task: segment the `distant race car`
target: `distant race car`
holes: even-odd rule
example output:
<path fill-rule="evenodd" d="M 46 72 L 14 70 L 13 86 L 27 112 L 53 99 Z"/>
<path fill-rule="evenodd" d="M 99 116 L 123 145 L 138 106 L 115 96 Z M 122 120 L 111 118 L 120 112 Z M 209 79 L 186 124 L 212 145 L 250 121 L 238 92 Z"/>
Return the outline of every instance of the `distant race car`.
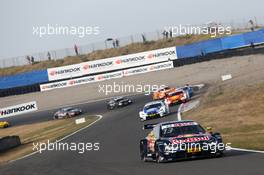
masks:
<path fill-rule="evenodd" d="M 128 98 L 124 97 L 116 97 L 118 98 L 114 98 L 107 102 L 107 109 L 111 109 L 110 110 L 115 108 L 122 107 L 126 106 L 132 103 L 132 100 Z"/>
<path fill-rule="evenodd" d="M 159 163 L 164 162 L 175 160 L 192 158 L 201 157 L 215 157 L 222 156 L 225 149 L 220 133 L 214 133 L 205 131 L 199 124 L 193 121 L 189 120 L 184 120 L 180 121 L 173 121 L 165 122 L 157 124 L 150 124 L 144 125 L 144 129 L 153 129 L 145 138 L 140 141 L 140 152 L 141 160 L 146 161 L 155 161 Z"/>
<path fill-rule="evenodd" d="M 171 92 L 166 95 L 165 100 L 164 100 L 167 105 L 172 105 L 178 103 L 186 102 L 189 99 L 187 94 L 184 90 L 180 89 L 176 90 L 175 90 Z"/>
<path fill-rule="evenodd" d="M 9 122 L 5 121 L 0 121 L 0 128 L 6 128 L 10 126 Z"/>
<path fill-rule="evenodd" d="M 187 84 L 186 86 L 179 88 L 180 89 L 184 90 L 186 93 L 189 99 L 190 98 L 193 96 L 193 88 L 191 87 Z"/>
<path fill-rule="evenodd" d="M 170 113 L 168 105 L 167 105 L 162 101 L 152 101 L 154 102 L 150 102 L 145 105 L 142 111 L 139 112 L 139 116 L 142 122 L 143 121 L 144 121 L 148 119 L 152 119 L 158 117 L 162 117 Z"/>
<path fill-rule="evenodd" d="M 166 95 L 168 93 L 171 91 L 175 90 L 177 88 L 174 88 L 166 86 L 167 87 L 164 87 L 160 89 L 155 92 L 154 92 L 152 96 L 153 100 L 159 100 L 163 99 Z"/>
<path fill-rule="evenodd" d="M 58 111 L 54 114 L 54 119 L 60 119 L 69 118 L 82 114 L 82 110 L 77 108 L 67 107 L 68 108 L 63 108 Z"/>

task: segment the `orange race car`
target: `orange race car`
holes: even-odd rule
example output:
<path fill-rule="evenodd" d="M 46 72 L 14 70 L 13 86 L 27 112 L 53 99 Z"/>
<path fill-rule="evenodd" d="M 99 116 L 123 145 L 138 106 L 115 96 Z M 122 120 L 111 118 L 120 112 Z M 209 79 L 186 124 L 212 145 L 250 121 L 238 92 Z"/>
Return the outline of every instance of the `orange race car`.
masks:
<path fill-rule="evenodd" d="M 186 102 L 188 99 L 186 92 L 183 90 L 174 90 L 174 91 L 167 93 L 166 97 L 165 98 L 165 102 L 167 105 L 171 105 L 175 104 L 179 102 Z"/>
<path fill-rule="evenodd" d="M 174 88 L 166 86 L 167 87 L 164 87 L 154 92 L 152 96 L 153 100 L 160 100 L 165 98 L 166 94 L 170 92 L 175 90 L 177 88 Z"/>

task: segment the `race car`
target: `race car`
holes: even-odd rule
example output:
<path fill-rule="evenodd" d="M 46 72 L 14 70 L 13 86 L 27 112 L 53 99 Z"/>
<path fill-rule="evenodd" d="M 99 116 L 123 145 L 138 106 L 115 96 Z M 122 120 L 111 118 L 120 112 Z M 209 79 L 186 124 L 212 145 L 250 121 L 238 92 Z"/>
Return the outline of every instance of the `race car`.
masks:
<path fill-rule="evenodd" d="M 122 97 L 116 97 L 118 98 L 114 98 L 107 102 L 107 109 L 111 109 L 110 110 L 115 108 L 122 107 L 126 106 L 132 103 L 132 100 L 128 98 Z"/>
<path fill-rule="evenodd" d="M 166 86 L 167 87 L 164 87 L 154 92 L 152 96 L 153 100 L 159 100 L 163 99 L 166 95 L 168 93 L 171 91 L 175 90 L 177 88 L 174 88 Z"/>
<path fill-rule="evenodd" d="M 9 122 L 5 121 L 0 121 L 0 128 L 6 128 L 10 126 Z"/>
<path fill-rule="evenodd" d="M 180 89 L 184 90 L 186 93 L 188 98 L 191 98 L 193 95 L 193 88 L 191 87 L 187 84 L 186 86 L 179 88 Z"/>
<path fill-rule="evenodd" d="M 164 100 L 167 105 L 172 105 L 177 103 L 186 102 L 188 100 L 188 96 L 186 92 L 184 90 L 178 89 L 179 90 L 175 90 L 171 92 L 166 95 L 165 100 Z"/>
<path fill-rule="evenodd" d="M 77 108 L 67 107 L 68 108 L 63 108 L 58 111 L 54 114 L 54 119 L 60 119 L 69 118 L 82 114 L 82 110 Z"/>
<path fill-rule="evenodd" d="M 146 104 L 145 105 L 142 111 L 139 112 L 139 116 L 141 121 L 144 121 L 148 119 L 152 119 L 158 117 L 162 117 L 170 113 L 168 105 L 167 105 L 162 101 L 152 101 L 154 102 L 150 102 Z"/>
<path fill-rule="evenodd" d="M 184 120 L 180 121 L 173 121 L 165 122 L 157 124 L 150 124 L 144 125 L 144 129 L 153 129 L 145 138 L 140 141 L 140 156 L 141 160 L 146 161 L 155 161 L 159 163 L 171 161 L 176 160 L 192 158 L 201 157 L 215 157 L 222 156 L 225 149 L 220 133 L 215 133 L 207 131 L 201 126 L 197 123 L 191 120 Z"/>

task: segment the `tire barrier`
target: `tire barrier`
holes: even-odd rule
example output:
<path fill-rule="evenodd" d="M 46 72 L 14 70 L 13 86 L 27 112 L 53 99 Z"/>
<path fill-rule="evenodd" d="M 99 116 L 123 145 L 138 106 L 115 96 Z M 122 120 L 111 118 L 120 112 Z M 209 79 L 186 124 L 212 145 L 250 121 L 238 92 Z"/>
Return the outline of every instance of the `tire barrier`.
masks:
<path fill-rule="evenodd" d="M 0 89 L 0 97 L 4 97 L 8 96 L 17 95 L 29 93 L 34 92 L 40 91 L 40 89 L 39 84 L 32 84 L 34 85 L 29 85 L 25 86 L 17 87 L 5 89 Z"/>
<path fill-rule="evenodd" d="M 21 145 L 21 142 L 19 136 L 5 136 L 7 137 L 0 138 L 0 152 L 4 152 L 13 148 L 17 147 Z"/>

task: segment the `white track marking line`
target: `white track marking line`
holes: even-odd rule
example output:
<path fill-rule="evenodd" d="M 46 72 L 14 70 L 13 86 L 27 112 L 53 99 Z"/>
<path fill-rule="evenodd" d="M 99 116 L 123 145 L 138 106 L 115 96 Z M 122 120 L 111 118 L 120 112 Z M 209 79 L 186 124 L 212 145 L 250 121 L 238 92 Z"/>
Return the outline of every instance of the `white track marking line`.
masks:
<path fill-rule="evenodd" d="M 98 118 L 98 119 L 86 126 L 85 127 L 78 130 L 66 136 L 59 140 L 57 140 L 53 143 L 56 143 L 61 142 L 61 141 L 66 139 L 72 136 L 77 133 L 78 133 L 83 130 L 91 126 L 103 118 L 103 116 L 101 115 L 95 115 L 100 118 Z M 41 152 L 40 151 L 36 151 L 34 152 L 33 152 L 29 154 L 14 160 L 9 161 L 8 163 L 12 163 L 19 160 L 29 157 L 36 154 L 37 153 Z"/>
<path fill-rule="evenodd" d="M 181 111 L 184 104 L 183 102 L 179 107 L 177 113 L 177 120 L 179 121 L 183 120 L 181 118 L 181 114 L 182 112 Z"/>
<path fill-rule="evenodd" d="M 249 149 L 235 148 L 232 147 L 229 149 L 237 151 L 249 152 L 258 153 L 262 153 L 263 155 L 264 151 L 254 150 Z"/>

